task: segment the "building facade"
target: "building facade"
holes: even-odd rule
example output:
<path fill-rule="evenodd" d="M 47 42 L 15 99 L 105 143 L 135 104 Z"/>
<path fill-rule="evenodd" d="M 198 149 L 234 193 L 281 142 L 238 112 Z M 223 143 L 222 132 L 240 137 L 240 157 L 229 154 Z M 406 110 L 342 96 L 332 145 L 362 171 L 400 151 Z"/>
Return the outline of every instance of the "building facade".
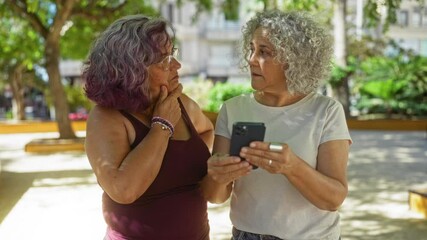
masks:
<path fill-rule="evenodd" d="M 171 0 L 160 3 L 157 1 L 152 1 L 153 6 L 157 8 L 163 17 L 170 21 L 173 25 L 176 31 L 177 46 L 180 50 L 179 57 L 182 67 L 179 74 L 184 78 L 189 77 L 209 78 L 215 81 L 237 81 L 249 78 L 249 74 L 240 68 L 239 60 L 239 42 L 241 35 L 241 28 L 243 23 L 242 18 L 235 21 L 226 20 L 221 8 L 222 1 L 218 0 L 213 0 L 213 6 L 212 11 L 201 13 L 195 22 L 193 19 L 196 14 L 197 10 L 195 3 L 191 2 L 187 2 L 178 8 L 176 1 Z"/>
<path fill-rule="evenodd" d="M 254 9 L 263 9 L 259 6 L 251 5 L 246 1 L 240 1 L 240 18 L 235 21 L 227 21 L 221 10 L 222 0 L 213 0 L 213 11 L 201 13 L 196 23 L 192 21 L 197 9 L 194 2 L 186 2 L 179 8 L 174 0 L 161 1 L 152 0 L 152 4 L 158 9 L 162 16 L 172 22 L 176 30 L 177 44 L 180 49 L 180 60 L 182 64 L 181 76 L 201 76 L 205 78 L 233 81 L 237 81 L 249 78 L 248 74 L 239 67 L 239 44 L 242 26 L 251 15 Z M 391 26 L 384 36 L 381 32 L 381 28 L 374 30 L 378 38 L 386 37 L 395 40 L 402 48 L 411 49 L 418 54 L 427 56 L 427 6 L 412 0 L 403 0 L 400 9 L 397 14 L 397 23 Z M 363 10 L 366 0 L 358 0 L 356 1 L 347 1 L 348 5 L 347 10 L 349 19 L 356 24 L 356 34 L 368 34 L 373 32 L 362 29 L 364 16 Z M 386 13 L 385 8 L 380 13 Z M 327 0 L 324 4 L 331 4 Z M 282 2 L 278 0 L 280 7 Z"/>
<path fill-rule="evenodd" d="M 397 41 L 400 46 L 406 49 L 410 49 L 419 54 L 423 56 L 427 56 L 427 4 L 421 4 L 415 1 L 402 1 L 401 7 L 397 14 L 397 24 L 391 26 L 387 34 L 391 38 Z"/>

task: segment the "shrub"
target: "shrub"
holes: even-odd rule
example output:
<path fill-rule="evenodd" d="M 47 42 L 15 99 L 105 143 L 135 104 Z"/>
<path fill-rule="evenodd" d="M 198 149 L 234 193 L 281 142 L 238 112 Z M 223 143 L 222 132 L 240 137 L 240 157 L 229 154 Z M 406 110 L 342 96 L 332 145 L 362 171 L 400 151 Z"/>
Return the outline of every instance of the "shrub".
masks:
<path fill-rule="evenodd" d="M 356 78 L 356 88 L 360 94 L 357 100 L 356 106 L 362 114 L 379 113 L 383 113 L 388 115 L 395 114 L 403 116 L 427 116 L 427 57 L 415 56 L 405 53 L 401 53 L 395 56 L 383 56 L 370 58 L 361 63 L 360 72 Z"/>
<path fill-rule="evenodd" d="M 194 100 L 203 110 L 203 106 L 207 106 L 208 102 L 207 96 L 209 92 L 213 87 L 213 84 L 211 80 L 205 79 L 201 79 L 197 78 L 197 79 L 190 81 L 192 82 L 187 82 L 182 85 L 184 85 L 183 92 L 184 93 Z"/>
<path fill-rule="evenodd" d="M 202 106 L 202 109 L 206 111 L 214 112 L 218 112 L 222 106 L 223 102 L 235 96 L 254 91 L 253 90 L 248 82 L 248 84 L 229 83 L 225 82 L 227 83 L 216 83 L 214 87 L 209 91 L 208 96 L 208 101 L 206 106 Z"/>

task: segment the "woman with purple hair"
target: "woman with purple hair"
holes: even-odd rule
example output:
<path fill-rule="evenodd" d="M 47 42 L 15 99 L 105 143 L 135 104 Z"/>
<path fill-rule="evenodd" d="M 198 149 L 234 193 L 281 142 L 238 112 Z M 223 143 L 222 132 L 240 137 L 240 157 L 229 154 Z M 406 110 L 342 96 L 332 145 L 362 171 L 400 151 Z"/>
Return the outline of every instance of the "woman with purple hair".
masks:
<path fill-rule="evenodd" d="M 173 46 L 174 34 L 173 29 L 164 19 L 147 17 L 142 15 L 131 15 L 117 20 L 104 31 L 95 42 L 84 66 L 85 94 L 97 105 L 91 110 L 87 123 L 87 130 L 85 146 L 88 158 L 99 184 L 104 191 L 103 198 L 103 214 L 108 227 L 105 239 L 170 239 L 203 240 L 209 239 L 209 229 L 207 211 L 207 202 L 203 196 L 199 183 L 207 172 L 207 161 L 213 141 L 213 125 L 203 113 L 197 104 L 182 92 L 182 86 L 179 82 L 178 70 L 181 66 L 176 57 L 177 49 Z"/>

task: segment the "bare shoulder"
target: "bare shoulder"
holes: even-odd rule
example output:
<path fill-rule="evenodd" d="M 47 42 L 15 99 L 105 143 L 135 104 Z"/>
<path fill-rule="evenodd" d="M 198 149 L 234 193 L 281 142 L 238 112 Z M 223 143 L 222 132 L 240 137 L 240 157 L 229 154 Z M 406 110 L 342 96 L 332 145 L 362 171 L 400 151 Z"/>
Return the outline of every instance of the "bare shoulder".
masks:
<path fill-rule="evenodd" d="M 198 114 L 202 112 L 202 111 L 199 105 L 192 99 L 188 96 L 184 94 L 183 93 L 180 97 L 181 100 L 187 112 L 190 116 L 194 114 Z"/>
<path fill-rule="evenodd" d="M 106 114 L 109 115 L 119 112 L 117 110 L 109 108 L 102 107 L 97 105 L 95 105 L 91 110 L 89 114 L 89 117 L 94 116 L 101 116 Z"/>
<path fill-rule="evenodd" d="M 207 131 L 211 131 L 213 128 L 212 122 L 209 119 L 203 112 L 200 107 L 196 102 L 186 95 L 182 94 L 180 98 L 182 102 L 196 129 L 199 133 L 202 133 Z"/>
<path fill-rule="evenodd" d="M 123 121 L 123 118 L 119 111 L 112 109 L 98 106 L 94 106 L 89 113 L 87 124 L 97 124 L 95 125 L 102 124 L 109 124 L 113 122 L 122 121 Z"/>
<path fill-rule="evenodd" d="M 134 133 L 129 131 L 131 124 L 118 110 L 95 106 L 90 112 L 88 118 L 86 130 L 86 142 L 85 144 L 87 152 L 90 156 L 97 156 L 103 153 L 107 153 L 113 156 L 114 155 L 129 147 L 129 141 L 134 137 Z"/>
<path fill-rule="evenodd" d="M 118 110 L 97 106 L 95 106 L 90 112 L 88 117 L 86 131 L 88 136 L 94 133 L 98 136 L 99 135 L 111 134 L 113 136 L 116 134 L 127 133 L 123 130 L 128 128 L 129 122 Z"/>
<path fill-rule="evenodd" d="M 193 107 L 195 106 L 199 108 L 198 104 L 192 99 L 187 95 L 185 94 L 181 94 L 180 98 L 185 107 Z"/>

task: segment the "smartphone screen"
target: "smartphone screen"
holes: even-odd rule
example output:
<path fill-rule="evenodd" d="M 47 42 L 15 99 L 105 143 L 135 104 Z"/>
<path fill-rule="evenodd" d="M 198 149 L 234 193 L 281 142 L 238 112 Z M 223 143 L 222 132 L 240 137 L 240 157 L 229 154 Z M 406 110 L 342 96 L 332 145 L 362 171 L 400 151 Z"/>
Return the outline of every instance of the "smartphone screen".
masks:
<path fill-rule="evenodd" d="M 236 122 L 233 124 L 232 133 L 230 147 L 230 156 L 239 156 L 241 148 L 245 146 L 249 146 L 250 142 L 255 141 L 263 141 L 265 133 L 265 127 L 264 123 L 260 122 Z M 253 166 L 255 170 L 258 167 Z"/>

